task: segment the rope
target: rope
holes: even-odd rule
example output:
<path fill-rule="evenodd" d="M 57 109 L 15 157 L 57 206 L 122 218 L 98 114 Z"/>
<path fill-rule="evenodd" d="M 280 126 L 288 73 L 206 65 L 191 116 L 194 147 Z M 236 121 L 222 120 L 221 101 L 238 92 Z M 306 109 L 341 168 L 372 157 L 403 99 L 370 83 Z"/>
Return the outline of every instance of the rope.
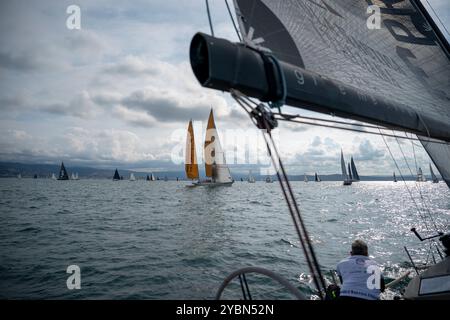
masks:
<path fill-rule="evenodd" d="M 209 4 L 208 0 L 205 0 L 206 4 L 207 14 L 209 22 L 211 33 L 211 34 L 214 38 L 214 33 L 211 17 L 209 6 Z"/>
<path fill-rule="evenodd" d="M 236 25 L 231 11 L 227 0 L 225 0 L 225 3 L 231 20 L 236 33 L 238 38 L 241 43 L 242 41 L 242 39 L 240 35 L 239 31 Z"/>
<path fill-rule="evenodd" d="M 277 148 L 273 140 L 271 133 L 272 128 L 269 124 L 264 114 L 260 114 L 264 109 L 259 104 L 258 108 L 254 108 L 246 101 L 242 97 L 238 92 L 235 91 L 231 94 L 236 101 L 251 117 L 252 121 L 260 128 L 265 130 L 263 136 L 266 144 L 267 150 L 273 165 L 276 170 L 277 177 L 279 182 L 295 227 L 297 233 L 299 237 L 302 248 L 315 285 L 318 291 L 320 298 L 323 299 L 326 286 L 310 239 L 304 222 L 297 203 L 286 172 Z"/>

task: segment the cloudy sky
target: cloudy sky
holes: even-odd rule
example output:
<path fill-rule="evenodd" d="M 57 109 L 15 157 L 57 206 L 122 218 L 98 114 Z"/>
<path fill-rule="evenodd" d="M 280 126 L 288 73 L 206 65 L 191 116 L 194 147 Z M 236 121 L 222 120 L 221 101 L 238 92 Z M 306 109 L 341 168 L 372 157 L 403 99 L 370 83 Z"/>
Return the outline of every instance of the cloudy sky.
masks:
<path fill-rule="evenodd" d="M 196 121 L 196 138 L 201 145 L 201 121 L 206 122 L 210 107 L 214 108 L 217 123 L 226 151 L 233 151 L 236 137 L 230 131 L 234 129 L 250 130 L 254 128 L 248 118 L 226 94 L 201 88 L 192 74 L 188 59 L 188 49 L 191 38 L 196 31 L 210 32 L 203 0 L 64 1 L 39 1 L 3 0 L 0 6 L 0 161 L 55 163 L 64 160 L 70 165 L 80 165 L 104 167 L 118 166 L 134 169 L 182 169 L 172 162 L 174 154 L 180 156 L 185 143 L 185 132 L 189 119 Z M 381 137 L 299 125 L 295 126 L 282 124 L 276 134 L 284 160 L 289 164 L 291 173 L 337 173 L 340 169 L 339 157 L 341 147 L 347 155 L 353 155 L 362 174 L 390 174 L 395 168 Z M 235 40 L 236 38 L 223 1 L 211 0 L 216 36 Z M 81 6 L 81 30 L 66 29 L 66 9 L 71 3 Z M 448 1 L 428 0 L 448 27 L 450 19 L 450 9 Z M 418 162 L 424 167 L 428 165 L 429 159 L 421 147 L 414 147 Z M 404 150 L 414 167 L 411 143 L 403 143 Z M 261 163 L 268 163 L 264 153 L 260 158 Z M 397 145 L 396 156 L 400 158 Z"/>

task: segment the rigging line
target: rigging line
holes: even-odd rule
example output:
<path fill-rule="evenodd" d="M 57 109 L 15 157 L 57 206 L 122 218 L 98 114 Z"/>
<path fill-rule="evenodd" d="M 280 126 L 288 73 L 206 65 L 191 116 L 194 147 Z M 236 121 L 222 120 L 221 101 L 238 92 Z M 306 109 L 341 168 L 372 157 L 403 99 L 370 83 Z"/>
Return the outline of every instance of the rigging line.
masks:
<path fill-rule="evenodd" d="M 435 231 L 438 232 L 438 229 L 433 217 L 433 216 L 431 213 L 430 206 L 427 204 L 431 204 L 431 201 L 427 198 L 423 196 L 422 190 L 420 184 L 421 183 L 416 182 L 416 186 L 418 190 L 424 206 L 425 206 L 429 215 L 431 221 L 432 221 L 435 228 Z M 413 147 L 414 156 L 415 162 L 416 160 L 416 156 L 414 146 Z M 405 135 L 407 135 L 406 133 L 405 131 Z M 417 165 L 416 163 L 416 167 L 417 169 Z M 422 174 L 423 176 L 423 171 Z"/>
<path fill-rule="evenodd" d="M 408 186 L 399 166 L 393 155 L 391 150 L 384 136 L 381 136 L 386 147 L 396 167 L 399 172 L 401 178 L 409 194 L 411 199 L 415 206 L 418 212 L 420 217 L 425 225 L 426 229 L 429 230 L 429 228 L 426 220 L 423 215 L 423 214 L 415 200 L 409 187 Z"/>
<path fill-rule="evenodd" d="M 390 137 L 395 138 L 409 140 L 419 141 L 419 139 L 418 138 L 414 138 L 398 136 L 394 134 L 390 134 L 379 132 L 381 133 L 371 131 L 361 130 L 353 128 L 349 128 L 337 126 L 315 123 L 304 121 L 292 119 L 288 119 L 276 117 L 276 119 L 282 121 L 298 123 L 303 124 L 323 127 L 337 129 L 349 131 L 364 133 L 380 136 Z M 388 129 L 384 129 L 382 130 L 386 130 Z"/>
<path fill-rule="evenodd" d="M 429 208 L 427 207 L 422 195 L 420 189 L 417 185 L 417 182 L 415 182 L 414 185 L 419 192 L 419 193 L 421 196 L 422 202 L 422 206 L 428 211 L 428 215 L 431 219 L 431 221 L 433 224 L 435 228 L 436 233 L 438 230 L 433 218 L 432 217 Z M 397 138 L 396 140 L 403 157 L 411 175 L 413 176 L 413 174 L 405 155 L 401 146 Z M 424 222 L 426 226 L 428 226 L 427 225 L 424 219 Z M 429 230 L 429 228 L 427 227 L 428 232 Z"/>
<path fill-rule="evenodd" d="M 205 0 L 206 5 L 207 13 L 208 18 L 211 32 L 211 34 L 214 38 L 214 33 L 211 17 L 209 5 L 209 1 L 207 0 Z"/>
<path fill-rule="evenodd" d="M 234 28 L 236 32 L 238 38 L 241 43 L 242 41 L 242 39 L 238 29 L 236 25 L 231 11 L 227 0 L 225 0 L 226 6 L 230 17 Z"/>
<path fill-rule="evenodd" d="M 289 185 L 288 178 L 284 170 L 284 167 L 282 167 L 283 178 L 282 178 L 279 167 L 282 163 L 280 158 L 278 158 L 278 164 L 273 153 L 266 134 L 262 134 L 265 141 L 268 153 L 276 170 L 277 177 L 288 207 L 292 219 L 301 244 L 304 255 L 313 278 L 313 280 L 320 296 L 323 300 L 323 295 L 322 293 L 325 288 L 322 276 L 321 275 L 320 268 L 315 257 L 311 258 L 308 249 L 304 243 L 310 243 L 309 238 L 305 237 L 304 232 L 302 233 L 298 220 L 298 214 L 297 217 L 293 209 L 296 204 L 295 199 L 291 188 L 289 194 L 285 184 Z M 245 108 L 244 103 L 247 107 L 252 108 L 249 104 L 254 101 L 249 102 L 242 98 L 243 96 L 237 91 L 233 91 L 232 96 L 245 111 L 248 112 L 251 117 L 252 122 L 256 124 L 256 120 L 249 111 Z M 269 133 L 270 140 L 274 149 L 277 150 L 275 144 L 271 135 Z M 267 122 L 263 122 L 267 132 L 271 132 L 267 130 L 268 127 Z M 317 264 L 313 266 L 313 259 Z M 321 290 L 320 284 L 324 287 Z M 317 279 L 320 275 L 320 281 Z M 311 252 L 314 256 L 314 251 Z M 279 155 L 278 152 L 275 153 Z"/>
<path fill-rule="evenodd" d="M 447 33 L 449 36 L 450 34 L 445 25 L 441 20 L 439 16 L 437 14 L 434 9 L 431 5 L 428 0 L 425 0 L 433 12 L 434 14 L 437 18 L 439 22 L 440 22 L 444 29 Z"/>

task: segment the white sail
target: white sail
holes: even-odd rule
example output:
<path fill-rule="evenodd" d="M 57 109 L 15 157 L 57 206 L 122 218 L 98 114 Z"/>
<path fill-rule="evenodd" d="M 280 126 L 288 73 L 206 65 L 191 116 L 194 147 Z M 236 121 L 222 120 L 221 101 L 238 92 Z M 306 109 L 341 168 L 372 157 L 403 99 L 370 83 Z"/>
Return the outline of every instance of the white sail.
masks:
<path fill-rule="evenodd" d="M 252 174 L 252 173 L 251 169 L 249 172 L 248 181 L 250 183 L 255 183 L 255 179 Z"/>
<path fill-rule="evenodd" d="M 19 179 L 23 178 L 22 177 L 20 173 L 19 173 L 17 177 Z"/>
<path fill-rule="evenodd" d="M 136 179 L 133 173 L 130 174 L 130 179 L 128 180 L 132 181 L 135 181 Z"/>
<path fill-rule="evenodd" d="M 419 182 L 425 182 L 426 180 L 425 176 L 423 174 L 421 167 L 418 168 L 418 169 L 416 181 Z"/>
<path fill-rule="evenodd" d="M 305 173 L 304 175 L 304 182 L 308 182 L 308 179 Z"/>
<path fill-rule="evenodd" d="M 153 173 L 151 173 L 150 179 L 151 181 L 155 181 L 156 179 Z"/>
<path fill-rule="evenodd" d="M 51 179 L 56 180 L 57 179 L 54 173 L 52 173 L 52 175 Z"/>

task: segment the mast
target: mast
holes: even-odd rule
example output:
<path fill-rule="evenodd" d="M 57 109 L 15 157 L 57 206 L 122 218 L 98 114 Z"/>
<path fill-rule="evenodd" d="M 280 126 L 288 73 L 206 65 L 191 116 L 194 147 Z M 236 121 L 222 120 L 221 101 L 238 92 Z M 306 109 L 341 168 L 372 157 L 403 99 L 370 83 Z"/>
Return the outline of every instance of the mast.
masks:
<path fill-rule="evenodd" d="M 397 182 L 397 180 L 395 172 L 393 172 L 393 182 Z"/>
<path fill-rule="evenodd" d="M 199 174 L 197 160 L 195 142 L 192 120 L 189 121 L 186 143 L 186 150 L 185 169 L 187 178 L 193 180 L 199 178 Z M 153 172 L 152 174 L 152 182 L 154 179 Z"/>

